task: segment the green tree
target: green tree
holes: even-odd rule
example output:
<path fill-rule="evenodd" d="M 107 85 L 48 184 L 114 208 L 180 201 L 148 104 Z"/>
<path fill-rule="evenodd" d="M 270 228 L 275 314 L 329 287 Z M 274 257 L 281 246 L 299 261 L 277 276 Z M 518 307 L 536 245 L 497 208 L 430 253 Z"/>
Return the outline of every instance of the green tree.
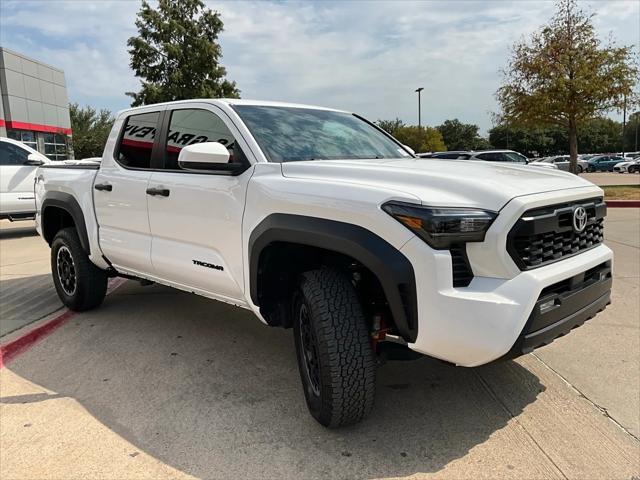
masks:
<path fill-rule="evenodd" d="M 126 92 L 133 98 L 132 106 L 136 106 L 167 101 L 193 98 L 240 97 L 235 83 L 226 79 L 226 69 L 219 63 L 222 55 L 218 37 L 223 30 L 223 24 L 219 13 L 205 8 L 203 0 L 159 0 L 157 9 L 153 8 L 144 0 L 135 23 L 138 30 L 138 36 L 129 38 L 127 43 L 131 59 L 130 66 L 141 80 L 142 87 L 139 92 Z"/>
<path fill-rule="evenodd" d="M 401 126 L 395 130 L 394 137 L 403 144 L 408 146 L 417 152 L 422 152 L 441 151 L 446 150 L 446 146 L 439 131 L 437 129 L 430 127 L 408 126 Z"/>
<path fill-rule="evenodd" d="M 567 131 L 572 172 L 577 171 L 578 129 L 588 120 L 610 110 L 622 108 L 625 98 L 631 106 L 637 101 L 633 89 L 638 77 L 637 60 L 630 46 L 618 47 L 611 41 L 604 46 L 596 36 L 592 21 L 593 15 L 588 15 L 578 8 L 575 0 L 558 0 L 556 12 L 549 23 L 533 34 L 529 40 L 522 40 L 514 45 L 510 61 L 504 72 L 503 82 L 496 95 L 501 107 L 501 117 L 505 123 L 527 126 L 558 125 Z"/>
<path fill-rule="evenodd" d="M 624 151 L 640 151 L 640 110 L 630 115 L 628 119 L 626 127 L 624 133 Z"/>
<path fill-rule="evenodd" d="M 75 158 L 79 159 L 102 156 L 105 144 L 113 124 L 114 120 L 109 111 L 104 109 L 98 112 L 93 108 L 88 106 L 81 108 L 77 103 L 69 104 L 69 109 L 72 132 L 72 145 Z"/>
<path fill-rule="evenodd" d="M 388 133 L 393 136 L 398 129 L 405 126 L 404 122 L 401 119 L 397 118 L 393 120 L 380 120 L 380 119 L 375 122 L 376 125 L 384 130 Z"/>
<path fill-rule="evenodd" d="M 443 139 L 449 150 L 475 150 L 489 148 L 489 143 L 479 135 L 479 127 L 474 124 L 467 124 L 460 122 L 457 118 L 452 120 L 447 120 L 435 128 L 441 133 Z"/>
<path fill-rule="evenodd" d="M 578 147 L 579 151 L 587 153 L 606 153 L 617 152 L 622 149 L 622 123 L 608 118 L 595 118 L 586 121 L 581 129 L 578 141 Z"/>
<path fill-rule="evenodd" d="M 489 138 L 492 145 L 496 148 L 506 148 L 518 151 L 530 157 L 536 156 L 563 155 L 569 153 L 569 146 L 567 130 L 559 126 L 550 126 L 543 128 L 525 128 L 501 124 L 492 128 L 489 132 Z M 621 151 L 621 140 L 622 124 L 609 118 L 598 117 L 583 122 L 578 140 L 578 151 L 585 153 L 606 153 Z M 626 132 L 627 144 L 631 147 L 630 136 L 628 131 Z M 627 129 L 632 128 L 630 119 Z"/>
<path fill-rule="evenodd" d="M 489 132 L 489 140 L 494 148 L 511 149 L 519 152 L 529 157 L 537 157 L 555 155 L 566 154 L 568 150 L 567 134 L 565 129 L 555 126 L 532 128 L 526 128 L 515 126 L 509 126 L 504 124 L 500 124 L 492 128 Z"/>

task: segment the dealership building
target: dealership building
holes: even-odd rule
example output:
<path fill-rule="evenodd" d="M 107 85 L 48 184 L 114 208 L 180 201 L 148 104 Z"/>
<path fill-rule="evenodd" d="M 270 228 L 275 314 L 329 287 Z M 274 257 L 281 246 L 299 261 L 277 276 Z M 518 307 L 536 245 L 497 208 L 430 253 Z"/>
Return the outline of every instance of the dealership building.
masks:
<path fill-rule="evenodd" d="M 0 47 L 0 136 L 19 140 L 37 150 L 53 160 L 64 160 L 72 157 L 70 145 L 71 130 L 68 100 L 64 72 L 58 68 L 42 63 L 11 50 Z"/>

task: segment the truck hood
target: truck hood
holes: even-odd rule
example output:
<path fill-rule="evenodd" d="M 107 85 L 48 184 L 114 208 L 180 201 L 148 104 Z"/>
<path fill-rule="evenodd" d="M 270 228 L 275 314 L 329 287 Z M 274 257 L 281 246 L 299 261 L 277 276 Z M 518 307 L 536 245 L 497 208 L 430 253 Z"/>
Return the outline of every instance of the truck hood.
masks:
<path fill-rule="evenodd" d="M 497 211 L 514 197 L 546 192 L 589 187 L 597 189 L 592 183 L 568 172 L 543 168 L 478 161 L 417 159 L 345 160 L 333 160 L 289 162 L 281 164 L 284 177 L 314 179 L 336 183 L 359 184 L 387 189 L 406 193 L 408 197 L 417 197 L 424 205 L 437 206 L 461 206 L 482 208 Z"/>

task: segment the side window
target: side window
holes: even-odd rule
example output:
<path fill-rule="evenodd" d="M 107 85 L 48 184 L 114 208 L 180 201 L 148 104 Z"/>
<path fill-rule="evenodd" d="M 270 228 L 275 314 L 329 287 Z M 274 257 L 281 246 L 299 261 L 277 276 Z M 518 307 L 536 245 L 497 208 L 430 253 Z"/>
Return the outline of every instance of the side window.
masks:
<path fill-rule="evenodd" d="M 483 153 L 477 155 L 477 158 L 487 161 L 504 161 L 501 154 L 499 153 Z"/>
<path fill-rule="evenodd" d="M 514 152 L 505 152 L 503 153 L 499 153 L 500 157 L 501 157 L 501 161 L 526 164 L 527 162 L 527 158 L 522 155 L 518 153 Z"/>
<path fill-rule="evenodd" d="M 205 142 L 218 142 L 226 146 L 230 154 L 229 163 L 244 163 L 246 158 L 232 134 L 223 121 L 215 114 L 210 111 L 201 109 L 179 109 L 171 112 L 169 127 L 165 149 L 165 159 L 164 168 L 174 170 L 180 169 L 178 162 L 179 153 L 185 146 Z"/>
<path fill-rule="evenodd" d="M 0 165 L 23 165 L 26 160 L 27 160 L 29 153 L 28 151 L 7 142 L 0 142 Z"/>
<path fill-rule="evenodd" d="M 148 169 L 151 168 L 151 159 L 157 125 L 160 114 L 159 111 L 129 116 L 125 122 L 118 147 L 116 160 L 125 167 L 132 168 Z"/>

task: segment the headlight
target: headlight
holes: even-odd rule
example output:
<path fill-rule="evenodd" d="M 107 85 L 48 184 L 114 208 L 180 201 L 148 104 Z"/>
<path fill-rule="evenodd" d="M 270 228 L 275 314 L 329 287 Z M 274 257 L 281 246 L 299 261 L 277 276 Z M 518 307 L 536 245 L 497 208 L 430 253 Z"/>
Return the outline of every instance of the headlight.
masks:
<path fill-rule="evenodd" d="M 448 249 L 451 245 L 469 242 L 480 242 L 484 240 L 486 232 L 498 213 L 478 209 L 425 207 L 399 202 L 390 202 L 383 205 L 381 208 L 425 241 L 434 249 Z"/>

